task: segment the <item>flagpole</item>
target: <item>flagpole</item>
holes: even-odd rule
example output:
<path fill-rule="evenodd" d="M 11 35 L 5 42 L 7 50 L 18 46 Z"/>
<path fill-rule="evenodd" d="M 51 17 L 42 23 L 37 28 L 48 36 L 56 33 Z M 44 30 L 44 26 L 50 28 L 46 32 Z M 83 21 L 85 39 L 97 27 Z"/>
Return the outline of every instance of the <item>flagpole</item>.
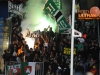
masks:
<path fill-rule="evenodd" d="M 73 54 L 74 48 L 74 26 L 75 14 L 75 0 L 72 0 L 72 28 L 71 41 L 71 58 L 70 71 L 70 75 L 73 75 L 73 65 L 74 55 L 73 57 L 74 52 Z"/>

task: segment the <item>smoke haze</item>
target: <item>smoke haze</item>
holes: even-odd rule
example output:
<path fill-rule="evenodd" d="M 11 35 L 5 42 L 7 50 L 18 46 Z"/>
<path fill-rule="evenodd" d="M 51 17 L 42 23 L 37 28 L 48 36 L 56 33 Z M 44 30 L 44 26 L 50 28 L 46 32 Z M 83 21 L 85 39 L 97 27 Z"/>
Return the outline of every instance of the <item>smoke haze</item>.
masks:
<path fill-rule="evenodd" d="M 23 29 L 22 28 L 22 32 L 23 34 L 27 27 L 28 28 L 29 28 L 31 32 L 39 29 L 42 31 L 43 29 L 48 27 L 49 24 L 53 29 L 53 31 L 55 31 L 56 25 L 54 20 L 49 17 L 46 17 L 43 12 L 42 7 L 44 6 L 45 0 L 44 1 L 42 0 L 28 0 L 26 4 L 26 6 L 25 6 L 23 11 L 26 12 L 25 17 L 27 17 L 23 20 L 21 25 Z M 47 22 L 44 21 L 47 20 Z"/>

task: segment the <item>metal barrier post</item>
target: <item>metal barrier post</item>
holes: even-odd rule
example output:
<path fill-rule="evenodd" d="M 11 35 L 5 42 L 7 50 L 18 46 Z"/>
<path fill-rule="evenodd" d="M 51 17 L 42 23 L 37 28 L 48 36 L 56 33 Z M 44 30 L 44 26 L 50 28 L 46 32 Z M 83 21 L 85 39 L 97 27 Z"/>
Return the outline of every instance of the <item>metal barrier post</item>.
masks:
<path fill-rule="evenodd" d="M 11 22 L 10 26 L 9 30 L 10 28 L 9 40 L 9 44 L 11 44 L 11 40 L 12 34 L 12 22 Z"/>
<path fill-rule="evenodd" d="M 39 68 L 35 70 L 35 75 L 44 75 L 44 63 L 42 62 L 36 62 L 37 65 L 38 63 Z M 35 67 L 36 67 L 36 66 L 35 65 Z"/>
<path fill-rule="evenodd" d="M 100 46 L 100 30 L 99 21 L 97 21 L 97 25 L 98 31 L 98 38 L 99 48 Z"/>

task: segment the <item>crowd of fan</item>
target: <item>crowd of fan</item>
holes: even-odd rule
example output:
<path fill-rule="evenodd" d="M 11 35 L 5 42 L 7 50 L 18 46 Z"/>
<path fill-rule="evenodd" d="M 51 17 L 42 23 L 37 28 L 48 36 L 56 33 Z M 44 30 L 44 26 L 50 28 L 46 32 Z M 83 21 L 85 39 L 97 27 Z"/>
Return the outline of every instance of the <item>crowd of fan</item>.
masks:
<path fill-rule="evenodd" d="M 16 16 L 18 17 L 13 17 L 12 22 L 13 26 L 12 30 L 12 38 L 11 43 L 8 50 L 5 50 L 5 54 L 3 55 L 4 61 L 10 61 L 27 62 L 44 62 L 44 75 L 70 75 L 70 55 L 65 55 L 63 54 L 63 50 L 65 47 L 70 48 L 71 46 L 71 35 L 69 34 L 62 34 L 54 33 L 51 27 L 49 31 L 42 31 L 42 34 L 41 32 L 40 37 L 36 38 L 38 40 L 35 43 L 35 47 L 33 51 L 33 48 L 29 48 L 25 39 L 21 33 L 21 29 L 20 24 L 21 26 L 21 21 L 20 17 Z M 83 74 L 90 71 L 91 72 L 95 74 L 93 75 L 98 75 L 98 70 L 99 48 L 97 37 L 97 27 L 95 22 L 92 26 L 92 23 L 83 21 L 79 21 L 75 23 L 75 29 L 78 30 L 83 33 L 84 37 L 79 38 L 75 38 L 75 45 L 74 45 L 77 50 L 77 54 L 75 55 L 74 56 L 74 74 L 78 75 L 79 73 Z"/>

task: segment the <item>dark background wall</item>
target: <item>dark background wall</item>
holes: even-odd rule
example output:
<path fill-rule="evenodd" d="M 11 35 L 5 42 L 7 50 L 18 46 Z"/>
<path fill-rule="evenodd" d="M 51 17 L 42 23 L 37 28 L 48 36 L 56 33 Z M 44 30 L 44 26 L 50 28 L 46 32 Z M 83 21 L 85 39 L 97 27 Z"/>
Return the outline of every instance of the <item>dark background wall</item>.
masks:
<path fill-rule="evenodd" d="M 8 16 L 8 3 L 9 2 L 5 1 L 6 2 L 0 1 L 0 17 L 3 17 L 5 20 Z"/>
<path fill-rule="evenodd" d="M 81 5 L 80 5 L 82 10 L 85 10 L 86 8 L 86 10 L 91 8 L 93 6 L 98 6 L 100 9 L 100 0 L 79 0 Z"/>

